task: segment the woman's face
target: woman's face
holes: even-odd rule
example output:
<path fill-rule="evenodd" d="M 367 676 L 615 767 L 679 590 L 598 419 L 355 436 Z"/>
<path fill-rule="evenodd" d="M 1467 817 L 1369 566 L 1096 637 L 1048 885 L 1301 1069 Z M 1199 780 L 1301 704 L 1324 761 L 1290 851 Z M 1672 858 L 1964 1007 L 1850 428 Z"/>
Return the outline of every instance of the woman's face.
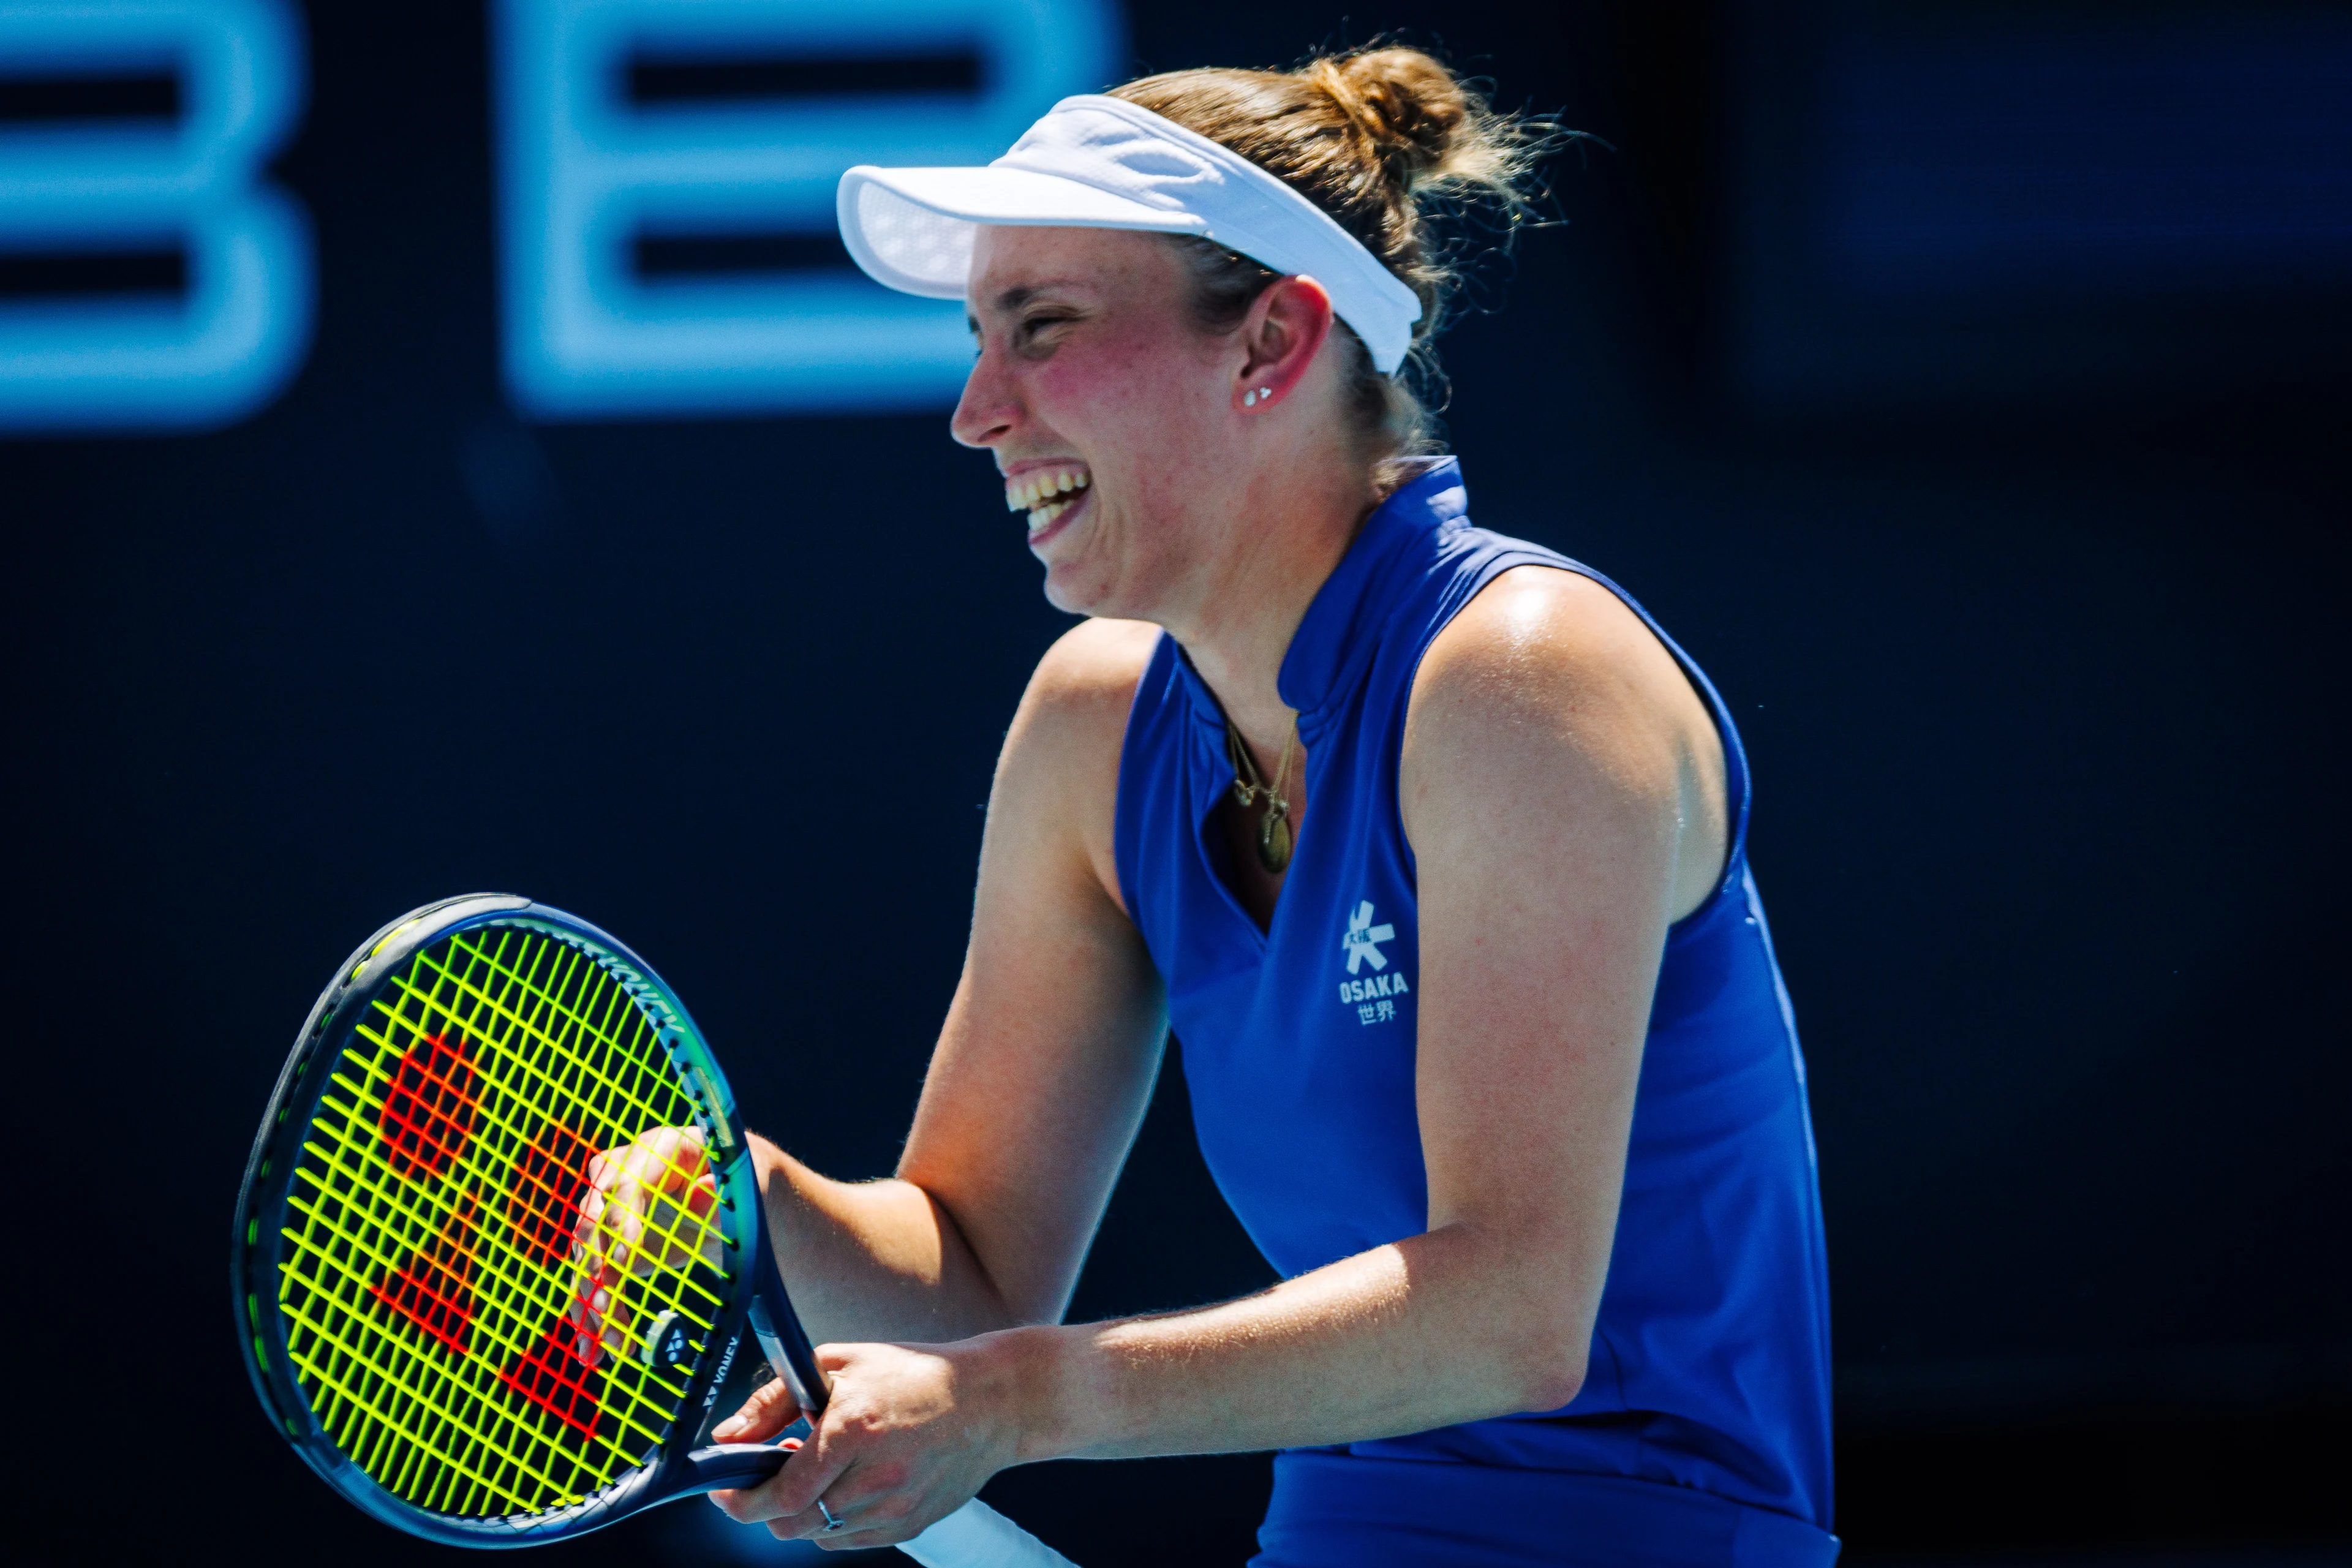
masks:
<path fill-rule="evenodd" d="M 1162 620 L 1186 614 L 1185 598 L 1205 590 L 1206 572 L 1248 486 L 1234 426 L 1244 352 L 1236 340 L 1201 333 L 1190 315 L 1190 277 L 1177 250 L 1158 235 L 1092 228 L 984 226 L 978 232 L 968 297 L 979 353 L 951 426 L 959 442 L 994 452 L 1011 509 L 1027 523 L 1029 546 L 1047 568 L 1045 593 L 1055 606 L 1073 613 Z"/>

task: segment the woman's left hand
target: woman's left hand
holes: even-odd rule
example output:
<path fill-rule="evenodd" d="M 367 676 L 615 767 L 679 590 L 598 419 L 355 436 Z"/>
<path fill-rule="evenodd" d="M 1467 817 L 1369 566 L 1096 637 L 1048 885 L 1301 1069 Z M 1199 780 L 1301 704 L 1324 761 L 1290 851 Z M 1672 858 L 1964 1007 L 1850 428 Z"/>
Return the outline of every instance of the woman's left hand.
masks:
<path fill-rule="evenodd" d="M 713 1502 L 740 1522 L 765 1522 L 779 1539 L 809 1539 L 828 1549 L 863 1549 L 903 1543 L 971 1499 L 992 1475 L 1016 1460 L 1016 1436 L 1003 1375 L 986 1370 L 990 1358 L 971 1342 L 952 1345 L 836 1344 L 819 1347 L 815 1356 L 830 1384 L 830 1400 L 805 1444 L 772 1479 L 756 1487 L 710 1493 Z M 800 1414 L 782 1379 L 761 1386 L 737 1414 L 713 1429 L 712 1438 L 725 1443 L 771 1439 Z M 816 1505 L 820 1498 L 842 1527 L 830 1530 Z"/>

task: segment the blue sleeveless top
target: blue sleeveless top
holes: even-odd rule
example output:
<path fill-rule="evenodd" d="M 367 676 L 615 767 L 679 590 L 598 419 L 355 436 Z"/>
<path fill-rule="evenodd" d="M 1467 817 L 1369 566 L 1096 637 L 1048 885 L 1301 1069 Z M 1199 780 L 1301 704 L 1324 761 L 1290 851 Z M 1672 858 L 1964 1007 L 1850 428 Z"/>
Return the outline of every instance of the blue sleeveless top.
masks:
<path fill-rule="evenodd" d="M 1827 1277 L 1802 1058 L 1745 851 L 1749 779 L 1734 723 L 1703 673 L 1659 631 L 1712 710 L 1726 755 L 1733 842 L 1720 884 L 1668 933 L 1640 1072 L 1616 1237 L 1582 1391 L 1566 1408 L 1278 1456 L 1261 1568 L 1426 1563 L 1748 1564 L 1816 1568 L 1832 1561 Z M 1470 526 L 1458 466 L 1433 461 L 1374 512 L 1307 610 L 1277 677 L 1312 759 L 1311 805 L 1268 930 L 1262 932 L 1220 875 L 1225 851 L 1208 818 L 1231 781 L 1220 706 L 1171 638 L 1162 637 L 1136 691 L 1123 745 L 1114 840 L 1121 890 L 1167 990 L 1203 1155 L 1223 1194 L 1263 1253 L 1286 1278 L 1426 1230 L 1426 1189 L 1414 1100 L 1418 934 L 1415 861 L 1400 820 L 1397 770 L 1412 680 L 1426 647 L 1465 604 L 1505 569 L 1536 563 L 1607 579 L 1551 552 Z"/>

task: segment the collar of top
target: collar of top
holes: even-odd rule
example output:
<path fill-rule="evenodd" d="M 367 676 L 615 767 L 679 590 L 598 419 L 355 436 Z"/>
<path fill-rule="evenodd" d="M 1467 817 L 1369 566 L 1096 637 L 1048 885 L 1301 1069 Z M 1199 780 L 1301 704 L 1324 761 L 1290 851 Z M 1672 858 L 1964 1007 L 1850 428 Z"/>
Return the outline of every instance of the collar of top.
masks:
<path fill-rule="evenodd" d="M 1283 702 L 1298 710 L 1301 740 L 1312 747 L 1369 668 L 1403 595 L 1430 570 L 1426 546 L 1416 548 L 1432 532 L 1467 516 L 1467 494 L 1457 458 L 1449 456 L 1428 458 L 1369 516 L 1349 550 L 1312 599 L 1277 672 L 1277 689 Z"/>
<path fill-rule="evenodd" d="M 1284 703 L 1297 710 L 1299 739 L 1313 751 L 1348 713 L 1350 699 L 1379 651 L 1402 600 L 1432 569 L 1427 542 L 1431 533 L 1467 519 L 1467 492 L 1457 458 L 1448 456 L 1419 459 L 1416 470 L 1370 515 L 1337 566 L 1317 592 L 1292 638 L 1277 672 L 1277 690 Z M 1224 716 L 1217 698 L 1186 657 L 1178 662 L 1204 753 L 1213 764 L 1223 756 Z"/>
<path fill-rule="evenodd" d="M 1330 216 L 1282 180 L 1232 150 L 1135 104 L 1106 96 L 1084 95 L 1063 99 L 1002 157 L 983 167 L 905 168 L 853 167 L 841 179 L 836 205 L 843 238 L 854 259 L 877 280 L 902 291 L 936 298 L 964 298 L 975 232 L 981 225 L 1109 227 L 1200 236 L 1286 275 L 1311 275 L 1329 294 L 1335 313 L 1363 340 L 1378 370 L 1392 374 L 1405 358 L 1421 310 L 1419 298 Z"/>

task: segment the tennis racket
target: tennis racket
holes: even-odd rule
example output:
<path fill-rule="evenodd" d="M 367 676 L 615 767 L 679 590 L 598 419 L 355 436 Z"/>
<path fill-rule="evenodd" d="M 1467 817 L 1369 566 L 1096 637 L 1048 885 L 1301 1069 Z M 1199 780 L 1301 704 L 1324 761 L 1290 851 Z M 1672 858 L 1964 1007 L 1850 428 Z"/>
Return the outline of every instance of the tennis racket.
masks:
<path fill-rule="evenodd" d="M 749 1339 L 813 1420 L 827 1390 L 772 1257 L 752 1163 L 726 1077 L 681 1003 L 642 959 L 597 927 L 516 896 L 474 895 L 426 906 L 389 925 L 357 951 L 314 1005 L 281 1074 L 254 1145 L 236 1207 L 233 1275 L 239 1337 L 257 1393 L 275 1424 L 317 1473 L 367 1513 L 413 1534 L 460 1546 L 516 1547 L 574 1536 L 675 1498 L 764 1481 L 784 1464 L 788 1451 L 767 1444 L 698 1445 L 723 1383 Z M 593 1156 L 660 1128 L 695 1129 L 707 1159 L 679 1177 L 711 1201 L 660 1205 L 646 1217 L 638 1268 L 603 1303 L 601 1345 L 580 1333 L 575 1235 Z M 930 1568 L 1069 1568 L 1066 1559 L 975 1500 L 899 1548 Z"/>

